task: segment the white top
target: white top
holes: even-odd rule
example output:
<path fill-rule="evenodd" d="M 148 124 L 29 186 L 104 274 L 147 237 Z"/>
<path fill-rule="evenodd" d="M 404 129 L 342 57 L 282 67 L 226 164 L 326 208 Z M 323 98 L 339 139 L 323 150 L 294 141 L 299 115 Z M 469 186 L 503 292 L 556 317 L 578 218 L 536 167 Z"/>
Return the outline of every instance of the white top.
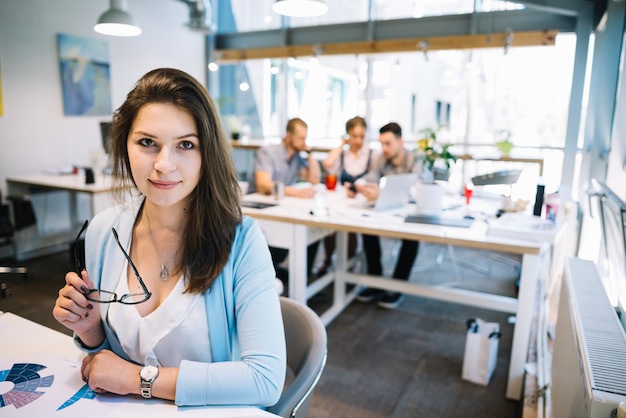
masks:
<path fill-rule="evenodd" d="M 181 277 L 172 291 L 160 306 L 145 317 L 141 317 L 135 306 L 118 303 L 113 303 L 109 310 L 109 321 L 112 328 L 117 334 L 124 350 L 131 359 L 139 364 L 163 367 L 177 367 L 183 359 L 202 362 L 212 362 L 205 304 L 202 295 L 184 293 L 185 279 Z M 115 290 L 118 296 L 129 293 L 127 275 L 127 268 L 123 268 L 121 277 Z M 185 340 L 189 344 L 180 344 Z"/>
<path fill-rule="evenodd" d="M 363 173 L 367 167 L 368 160 L 370 149 L 368 145 L 364 144 L 359 151 L 355 154 L 348 149 L 343 151 L 344 163 L 344 168 L 346 172 L 353 176 Z M 380 153 L 378 150 L 372 150 L 370 165 L 371 168 L 376 161 Z M 341 168 L 341 157 L 339 157 L 335 163 L 332 170 L 339 174 L 338 172 Z"/>

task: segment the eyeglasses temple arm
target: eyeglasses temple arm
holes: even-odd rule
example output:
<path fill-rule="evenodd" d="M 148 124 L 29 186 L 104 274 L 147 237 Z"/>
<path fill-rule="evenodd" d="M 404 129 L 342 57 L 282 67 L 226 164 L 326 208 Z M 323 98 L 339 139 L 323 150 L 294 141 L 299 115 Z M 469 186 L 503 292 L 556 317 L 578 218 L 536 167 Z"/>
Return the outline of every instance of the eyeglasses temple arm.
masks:
<path fill-rule="evenodd" d="M 74 248 L 74 254 L 76 271 L 80 276 L 82 269 L 83 271 L 83 266 L 81 265 L 81 261 L 78 256 L 78 250 L 77 250 L 80 237 L 87 227 L 89 222 L 88 220 L 85 220 L 76 238 Z"/>
<path fill-rule="evenodd" d="M 118 245 L 129 264 L 137 278 L 141 287 L 148 297 L 148 299 L 151 295 L 151 292 L 149 292 L 146 286 L 137 269 L 126 251 L 121 244 L 116 230 L 113 227 L 112 230 L 113 234 Z"/>

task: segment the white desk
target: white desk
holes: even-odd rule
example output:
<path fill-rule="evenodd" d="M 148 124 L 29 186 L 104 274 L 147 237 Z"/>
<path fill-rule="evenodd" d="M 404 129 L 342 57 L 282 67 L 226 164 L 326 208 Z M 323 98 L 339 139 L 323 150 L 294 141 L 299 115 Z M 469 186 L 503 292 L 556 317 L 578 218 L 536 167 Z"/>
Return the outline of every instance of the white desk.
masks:
<path fill-rule="evenodd" d="M 134 418 L 177 417 L 211 417 L 215 418 L 238 417 L 254 418 L 259 417 L 277 417 L 275 415 L 254 407 L 177 407 L 173 402 L 156 399 L 147 400 L 137 396 L 121 396 L 109 394 L 98 395 L 91 399 L 81 393 L 85 391 L 80 374 L 80 362 L 83 354 L 74 344 L 71 337 L 35 323 L 10 313 L 0 313 L 0 338 L 3 342 L 0 346 L 0 397 L 18 402 L 21 406 L 17 409 L 13 403 L 3 406 L 0 400 L 0 417 L 12 418 L 49 417 L 60 418 L 64 417 L 115 418 L 130 417 Z M 20 388 L 13 385 L 4 371 L 12 368 L 15 363 L 38 364 L 45 367 L 36 372 L 40 375 L 30 379 L 27 388 Z M 67 406 L 57 410 L 62 404 Z M 65 402 L 73 398 L 74 402 Z M 37 392 L 42 394 L 37 397 Z"/>
<path fill-rule="evenodd" d="M 244 213 L 258 220 L 270 245 L 290 249 L 290 271 L 289 296 L 305 303 L 311 296 L 334 280 L 334 299 L 331 307 L 322 314 L 322 319 L 327 325 L 355 298 L 358 288 L 349 294 L 345 294 L 345 283 L 353 283 L 435 299 L 516 314 L 516 319 L 511 356 L 507 392 L 507 398 L 520 399 L 524 367 L 527 356 L 538 281 L 550 258 L 550 244 L 489 235 L 485 222 L 476 222 L 469 228 L 448 227 L 404 222 L 404 211 L 375 213 L 370 210 L 355 208 L 353 199 L 345 199 L 342 189 L 328 193 L 329 216 L 312 216 L 315 203 L 313 199 L 284 198 L 278 206 L 261 209 L 243 208 Z M 517 299 L 509 297 L 456 288 L 433 286 L 351 273 L 347 268 L 347 232 L 419 241 L 493 251 L 499 251 L 522 256 L 520 286 Z M 327 275 L 322 283 L 307 284 L 306 265 L 306 247 L 309 242 L 333 230 L 337 232 L 337 257 L 334 274 Z M 277 203 L 270 196 L 248 195 L 245 199 Z"/>
<path fill-rule="evenodd" d="M 84 174 L 57 175 L 49 174 L 37 174 L 35 175 L 11 176 L 6 178 L 8 196 L 27 196 L 32 194 L 36 191 L 61 191 L 68 192 L 69 211 L 68 215 L 70 222 L 71 230 L 42 236 L 36 227 L 30 227 L 16 231 L 14 242 L 15 246 L 15 255 L 18 260 L 22 260 L 55 252 L 67 248 L 67 244 L 72 240 L 85 219 L 78 219 L 78 194 L 86 194 L 89 198 L 91 216 L 112 205 L 113 200 L 111 194 L 113 190 L 110 177 L 96 174 L 94 184 L 85 184 Z"/>

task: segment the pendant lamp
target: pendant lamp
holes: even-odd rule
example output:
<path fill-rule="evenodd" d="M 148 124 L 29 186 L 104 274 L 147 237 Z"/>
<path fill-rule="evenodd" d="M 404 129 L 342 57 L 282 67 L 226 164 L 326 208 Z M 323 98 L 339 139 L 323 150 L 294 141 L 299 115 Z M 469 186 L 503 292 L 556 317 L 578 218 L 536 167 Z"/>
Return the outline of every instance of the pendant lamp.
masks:
<path fill-rule="evenodd" d="M 279 14 L 292 17 L 313 17 L 323 15 L 329 10 L 324 0 L 275 0 L 273 7 L 273 11 Z"/>
<path fill-rule="evenodd" d="M 126 0 L 110 0 L 110 9 L 105 12 L 99 17 L 98 21 L 94 27 L 94 31 L 102 34 L 114 36 L 129 37 L 141 35 L 142 31 L 132 16 L 127 11 L 127 4 Z"/>

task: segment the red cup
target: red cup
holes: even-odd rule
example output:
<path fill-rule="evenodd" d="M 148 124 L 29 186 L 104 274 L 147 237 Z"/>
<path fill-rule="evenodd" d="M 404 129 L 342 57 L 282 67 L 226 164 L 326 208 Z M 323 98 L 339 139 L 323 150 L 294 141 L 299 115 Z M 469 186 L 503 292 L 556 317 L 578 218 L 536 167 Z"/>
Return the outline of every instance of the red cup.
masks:
<path fill-rule="evenodd" d="M 325 183 L 328 190 L 335 190 L 337 183 L 337 175 L 333 173 L 328 173 L 326 176 Z"/>
<path fill-rule="evenodd" d="M 473 188 L 471 185 L 467 184 L 466 184 L 464 188 L 464 193 L 466 204 L 470 205 L 469 204 L 473 193 Z"/>

